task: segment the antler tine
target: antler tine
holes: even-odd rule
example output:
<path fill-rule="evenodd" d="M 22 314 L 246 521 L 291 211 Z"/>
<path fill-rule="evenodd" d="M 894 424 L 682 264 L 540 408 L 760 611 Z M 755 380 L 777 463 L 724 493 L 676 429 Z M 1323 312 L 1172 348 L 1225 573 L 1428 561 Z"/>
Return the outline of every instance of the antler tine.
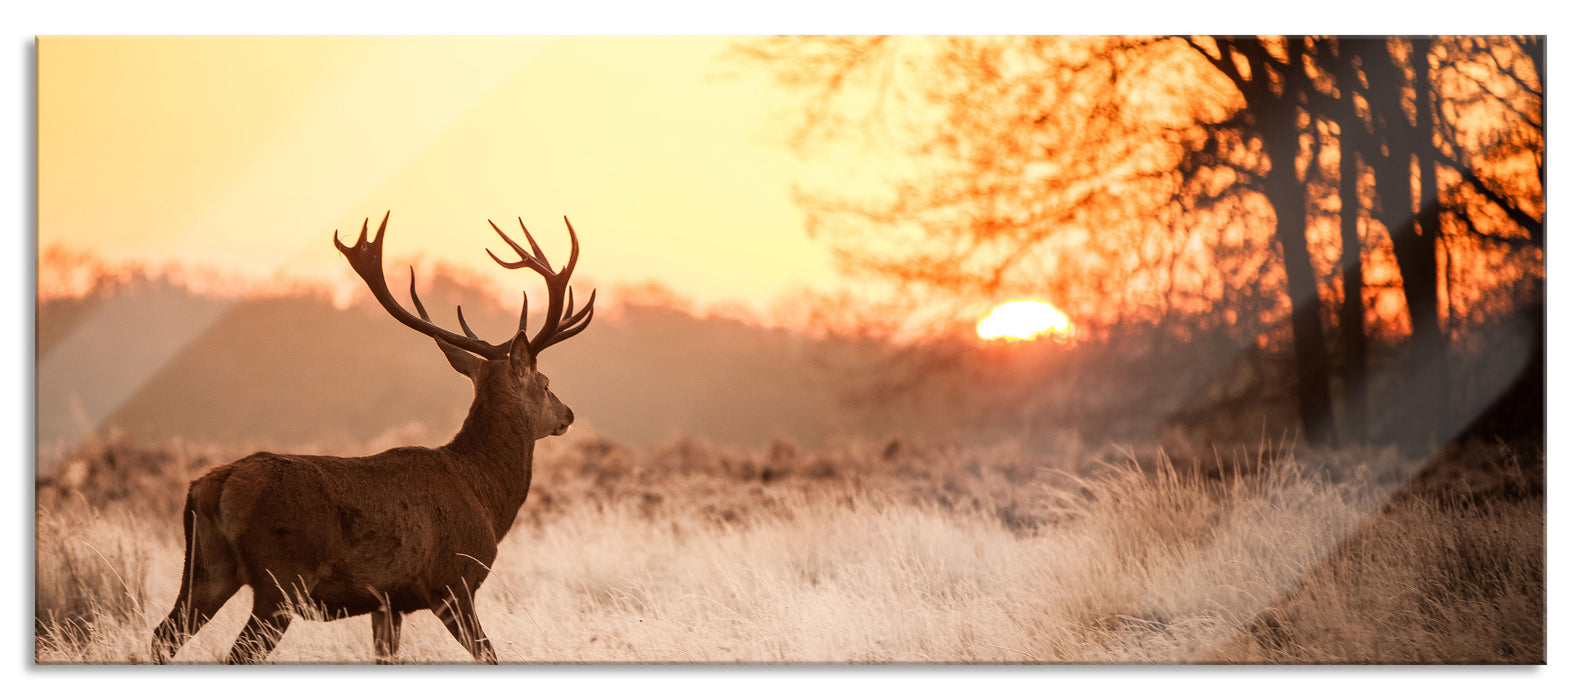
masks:
<path fill-rule="evenodd" d="M 467 336 L 475 339 L 479 338 L 470 328 L 465 320 L 462 310 L 462 308 L 459 304 L 457 307 L 457 312 L 458 320 L 463 330 Z"/>
<path fill-rule="evenodd" d="M 409 294 L 413 303 L 416 308 L 421 319 L 427 322 L 432 322 L 416 290 L 415 281 L 415 270 L 409 265 L 409 271 L 411 278 Z M 464 317 L 462 307 L 458 304 L 457 309 L 458 320 L 466 335 L 470 338 L 481 340 L 468 325 Z"/>
<path fill-rule="evenodd" d="M 574 269 L 579 256 L 579 244 L 574 229 L 571 224 L 568 216 L 563 215 L 563 220 L 567 226 L 571 241 L 571 247 L 566 267 L 563 269 L 562 274 L 569 276 L 572 270 Z"/>
<path fill-rule="evenodd" d="M 390 213 L 388 210 L 381 223 L 371 244 L 367 240 L 367 232 L 369 219 L 365 217 L 356 243 L 351 246 L 346 246 L 340 242 L 337 228 L 332 234 L 332 239 L 335 245 L 340 252 L 347 254 L 354 249 L 372 245 L 371 258 L 376 262 L 382 262 L 382 239 Z"/>
<path fill-rule="evenodd" d="M 589 326 L 594 315 L 590 314 L 584 318 L 582 322 L 574 326 L 568 327 L 555 335 L 553 342 L 557 343 L 573 336 L 581 332 Z"/>
<path fill-rule="evenodd" d="M 527 330 L 528 316 L 528 298 L 525 289 L 523 292 L 523 301 L 519 324 L 519 332 L 523 333 Z"/>
<path fill-rule="evenodd" d="M 506 235 L 498 226 L 493 223 L 492 219 L 487 221 L 491 227 L 501 238 L 506 243 L 525 260 L 528 256 L 528 253 Z M 512 269 L 516 269 L 511 265 L 501 261 L 496 256 L 495 260 L 502 265 Z M 493 257 L 493 255 L 486 247 L 486 251 Z M 520 267 L 521 263 L 515 263 L 516 267 Z"/>
<path fill-rule="evenodd" d="M 411 266 L 409 266 L 410 281 L 409 292 L 410 297 L 422 320 L 426 322 L 432 322 L 417 293 L 415 283 L 415 269 Z"/>
<path fill-rule="evenodd" d="M 520 317 L 518 332 L 525 332 L 527 323 L 528 313 L 528 302 L 525 290 L 523 296 L 523 305 Z M 462 307 L 458 304 L 457 309 L 458 320 L 464 331 L 470 337 L 476 338 L 478 337 L 469 327 L 463 315 Z"/>
<path fill-rule="evenodd" d="M 596 296 L 596 290 L 590 294 L 588 304 L 574 315 L 568 315 L 567 319 L 560 324 L 560 328 L 546 346 L 554 344 L 578 334 L 590 324 L 593 317 L 594 303 Z"/>
<path fill-rule="evenodd" d="M 486 248 L 486 253 L 498 264 L 508 269 L 517 269 L 528 267 L 544 275 L 553 275 L 546 260 L 532 238 L 528 236 L 529 243 L 532 245 L 537 256 L 530 254 L 518 244 L 505 234 L 499 227 L 489 220 L 489 224 L 495 231 L 519 256 L 521 260 L 514 262 L 508 262 L 501 259 Z"/>
<path fill-rule="evenodd" d="M 549 267 L 548 260 L 541 249 L 531 235 L 520 216 L 518 218 L 519 226 L 522 230 L 537 260 L 544 264 L 547 269 Z"/>
<path fill-rule="evenodd" d="M 568 314 L 567 318 L 560 324 L 563 328 L 574 325 L 586 317 L 591 317 L 596 299 L 596 289 L 590 294 L 588 302 L 582 309 L 574 314 Z"/>

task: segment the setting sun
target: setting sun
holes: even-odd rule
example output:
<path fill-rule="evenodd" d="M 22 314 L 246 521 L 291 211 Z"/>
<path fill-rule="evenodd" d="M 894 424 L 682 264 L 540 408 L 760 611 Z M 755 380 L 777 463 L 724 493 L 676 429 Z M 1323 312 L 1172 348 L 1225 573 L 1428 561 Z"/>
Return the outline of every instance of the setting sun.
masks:
<path fill-rule="evenodd" d="M 1011 340 L 1029 340 L 1043 335 L 1052 334 L 1061 336 L 1068 335 L 1072 329 L 1070 319 L 1062 312 L 1045 302 L 1033 300 L 1024 300 L 1005 303 L 997 307 L 977 325 L 977 334 L 984 339 L 1001 338 Z"/>

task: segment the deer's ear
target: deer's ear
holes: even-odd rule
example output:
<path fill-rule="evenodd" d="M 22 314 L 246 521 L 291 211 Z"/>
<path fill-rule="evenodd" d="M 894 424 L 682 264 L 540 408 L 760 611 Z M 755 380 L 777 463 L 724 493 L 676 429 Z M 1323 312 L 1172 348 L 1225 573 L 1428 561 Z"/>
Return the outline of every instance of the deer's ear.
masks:
<path fill-rule="evenodd" d="M 520 369 L 533 368 L 536 360 L 525 331 L 518 331 L 514 337 L 508 352 L 513 368 Z"/>
<path fill-rule="evenodd" d="M 482 359 L 442 340 L 436 339 L 436 343 L 442 351 L 453 368 L 459 373 L 471 378 L 475 376 L 477 370 L 483 363 Z"/>

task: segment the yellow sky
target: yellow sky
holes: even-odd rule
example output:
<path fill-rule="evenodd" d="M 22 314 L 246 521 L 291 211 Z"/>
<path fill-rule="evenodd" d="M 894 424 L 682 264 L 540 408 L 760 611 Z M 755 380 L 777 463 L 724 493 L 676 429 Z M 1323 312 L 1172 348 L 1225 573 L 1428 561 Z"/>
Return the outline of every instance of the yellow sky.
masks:
<path fill-rule="evenodd" d="M 569 215 L 581 239 L 580 289 L 594 282 L 607 289 L 654 280 L 704 305 L 743 304 L 761 311 L 802 287 L 830 289 L 835 279 L 826 252 L 807 238 L 789 194 L 795 159 L 767 135 L 772 115 L 767 84 L 759 79 L 714 77 L 734 67 L 718 58 L 731 39 L 714 37 L 500 38 L 234 38 L 45 37 L 38 40 L 39 248 L 61 243 L 106 257 L 205 264 L 263 279 L 279 272 L 321 280 L 354 280 L 328 239 L 335 228 L 353 236 L 362 219 L 393 211 L 386 243 L 386 261 L 418 256 L 469 267 L 507 288 L 537 287 L 487 260 L 482 248 L 504 249 L 484 220 L 513 226 L 520 215 L 558 265 L 568 248 L 560 216 Z"/>

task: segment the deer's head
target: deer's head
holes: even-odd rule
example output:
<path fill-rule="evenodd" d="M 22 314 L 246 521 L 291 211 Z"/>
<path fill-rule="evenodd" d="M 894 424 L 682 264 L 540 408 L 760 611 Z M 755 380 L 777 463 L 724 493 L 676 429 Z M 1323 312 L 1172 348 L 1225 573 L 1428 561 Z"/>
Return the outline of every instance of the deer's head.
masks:
<path fill-rule="evenodd" d="M 543 327 L 530 339 L 527 334 L 528 306 L 525 291 L 518 330 L 511 339 L 495 345 L 482 340 L 469 328 L 459 306 L 456 313 L 465 336 L 446 330 L 432 322 L 416 292 L 414 272 L 409 294 L 418 313 L 415 317 L 396 302 L 385 282 L 382 267 L 382 239 L 389 216 L 388 211 L 372 240 L 368 240 L 366 219 L 356 244 L 343 246 L 336 235 L 335 244 L 384 308 L 398 321 L 434 339 L 453 368 L 473 381 L 477 397 L 519 403 L 534 439 L 564 434 L 574 420 L 574 412 L 550 390 L 548 377 L 538 370 L 537 359 L 541 351 L 584 330 L 592 320 L 595 291 L 581 310 L 577 310 L 569 282 L 580 251 L 575 231 L 566 219 L 572 245 L 567 264 L 559 273 L 553 271 L 543 253 L 519 218 L 519 224 L 532 250 L 530 254 L 490 221 L 490 225 L 521 259 L 514 261 L 502 260 L 486 249 L 491 258 L 507 269 L 529 268 L 544 278 L 548 289 L 548 307 Z"/>

